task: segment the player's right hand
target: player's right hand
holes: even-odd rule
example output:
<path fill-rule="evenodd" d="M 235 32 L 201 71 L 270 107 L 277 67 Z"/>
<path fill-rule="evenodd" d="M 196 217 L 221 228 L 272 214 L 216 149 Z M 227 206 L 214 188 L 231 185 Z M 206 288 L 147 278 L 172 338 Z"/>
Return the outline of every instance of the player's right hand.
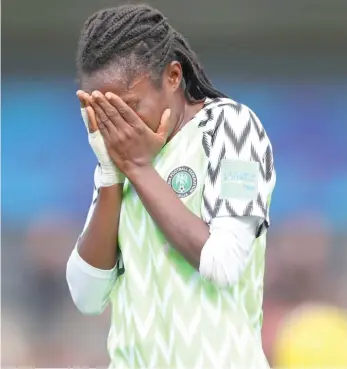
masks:
<path fill-rule="evenodd" d="M 99 162 L 101 170 L 100 183 L 102 187 L 108 187 L 120 183 L 124 183 L 125 177 L 115 166 L 109 155 L 102 136 L 98 128 L 95 112 L 90 103 L 90 95 L 80 90 L 76 93 L 80 102 L 81 108 L 81 114 L 88 133 L 88 141 L 96 156 Z"/>
<path fill-rule="evenodd" d="M 84 91 L 78 90 L 76 94 L 80 102 L 81 110 L 81 114 L 84 122 L 87 129 L 88 133 L 93 133 L 97 131 L 98 129 L 95 112 L 91 105 L 89 101 L 90 97 L 89 94 L 85 93 Z"/>

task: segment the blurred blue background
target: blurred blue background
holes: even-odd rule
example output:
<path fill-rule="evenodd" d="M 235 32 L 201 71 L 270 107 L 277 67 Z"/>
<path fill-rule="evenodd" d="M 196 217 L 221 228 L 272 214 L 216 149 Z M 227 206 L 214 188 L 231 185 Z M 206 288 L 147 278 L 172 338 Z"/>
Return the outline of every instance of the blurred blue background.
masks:
<path fill-rule="evenodd" d="M 216 72 L 212 77 L 218 87 L 234 99 L 251 107 L 261 119 L 273 143 L 278 177 L 272 208 L 272 216 L 275 223 L 293 214 L 314 210 L 324 214 L 336 229 L 347 224 L 347 198 L 346 194 L 347 174 L 347 111 L 346 107 L 347 89 L 347 79 L 336 81 L 300 81 L 282 82 L 276 79 L 269 81 L 249 83 L 228 83 L 228 75 L 223 76 L 223 82 Z M 76 87 L 72 80 L 48 76 L 42 81 L 4 76 L 2 109 L 3 129 L 3 161 L 2 165 L 3 185 L 3 220 L 20 222 L 26 224 L 32 217 L 33 213 L 44 213 L 51 210 L 68 212 L 73 217 L 83 217 L 92 186 L 91 174 L 94 158 L 88 146 L 75 95 Z"/>
<path fill-rule="evenodd" d="M 259 116 L 273 144 L 277 181 L 271 207 L 272 227 L 269 231 L 265 283 L 263 345 L 269 361 L 275 366 L 276 339 L 281 322 L 293 309 L 306 303 L 327 304 L 342 308 L 347 307 L 347 130 L 347 30 L 346 26 L 347 2 L 343 0 L 291 1 L 252 0 L 248 2 L 220 0 L 162 1 L 148 1 L 164 12 L 175 27 L 185 35 L 205 66 L 215 85 L 236 100 L 250 107 Z M 65 280 L 65 265 L 83 225 L 92 196 L 95 158 L 89 147 L 75 92 L 78 87 L 75 83 L 74 59 L 79 30 L 87 16 L 102 7 L 118 5 L 122 1 L 62 0 L 56 2 L 11 0 L 3 2 L 2 65 L 2 156 L 1 160 L 2 178 L 1 204 L 2 216 L 2 359 L 3 366 L 69 367 L 73 365 L 98 366 L 107 365 L 106 339 L 109 322 L 108 311 L 101 317 L 83 317 L 76 310 L 71 301 Z M 323 345 L 330 355 L 329 345 Z"/>

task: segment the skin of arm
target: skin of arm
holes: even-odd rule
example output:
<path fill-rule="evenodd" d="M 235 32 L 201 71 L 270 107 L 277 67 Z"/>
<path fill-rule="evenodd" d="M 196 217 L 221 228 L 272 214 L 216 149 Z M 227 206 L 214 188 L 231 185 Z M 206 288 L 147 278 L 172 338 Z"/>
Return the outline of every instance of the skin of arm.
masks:
<path fill-rule="evenodd" d="M 99 129 L 103 136 L 110 155 L 116 166 L 120 169 L 133 185 L 143 204 L 153 219 L 169 241 L 186 259 L 192 266 L 199 269 L 201 251 L 209 236 L 209 228 L 207 224 L 189 210 L 185 206 L 168 185 L 160 176 L 151 164 L 151 159 L 162 147 L 168 137 L 169 131 L 170 115 L 167 110 L 163 113 L 159 127 L 155 133 L 149 129 L 133 110 L 116 95 L 108 93 L 104 96 L 96 90 L 92 95 L 91 104 L 98 118 Z"/>
<path fill-rule="evenodd" d="M 189 210 L 175 194 L 167 184 L 160 176 L 152 166 L 144 166 L 135 168 L 125 174 L 135 188 L 145 207 L 153 219 L 169 241 L 186 259 L 195 268 L 199 267 L 201 251 L 210 234 L 208 225 Z M 142 178 L 146 178 L 145 182 Z"/>
<path fill-rule="evenodd" d="M 94 211 L 90 221 L 86 229 L 78 242 L 77 248 L 79 254 L 87 263 L 96 268 L 106 270 L 110 270 L 116 265 L 117 257 L 118 231 L 122 196 L 123 184 L 118 184 L 108 187 L 101 187 L 99 193 Z"/>

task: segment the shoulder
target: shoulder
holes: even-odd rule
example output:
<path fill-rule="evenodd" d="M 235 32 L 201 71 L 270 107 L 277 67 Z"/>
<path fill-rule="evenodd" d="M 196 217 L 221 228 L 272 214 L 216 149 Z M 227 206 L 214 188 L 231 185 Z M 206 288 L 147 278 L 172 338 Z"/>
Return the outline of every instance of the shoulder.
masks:
<path fill-rule="evenodd" d="M 268 208 L 269 196 L 273 190 L 276 176 L 274 170 L 272 148 L 267 135 L 258 117 L 249 107 L 227 98 L 211 100 L 204 107 L 211 110 L 206 114 L 209 118 L 203 129 L 203 147 L 208 158 L 208 163 L 204 196 L 204 203 L 203 216 L 207 223 L 214 217 L 229 216 L 241 216 L 250 215 L 264 218 L 269 225 Z"/>
<path fill-rule="evenodd" d="M 230 152 L 235 152 L 238 156 L 243 151 L 250 153 L 250 151 L 262 151 L 271 146 L 269 139 L 264 128 L 257 115 L 247 106 L 228 98 L 218 98 L 207 102 L 205 106 L 205 116 L 198 125 L 203 128 L 205 141 L 211 150 L 213 147 L 218 148 L 222 151 L 226 150 Z"/>
<path fill-rule="evenodd" d="M 246 128 L 251 132 L 254 128 L 261 137 L 265 136 L 265 131 L 258 117 L 252 109 L 247 106 L 229 98 L 217 98 L 208 102 L 205 107 L 206 111 L 206 116 L 209 118 L 205 125 L 207 130 L 212 130 L 216 134 L 220 126 L 222 125 L 228 129 L 229 128 L 237 131 L 241 128 Z"/>

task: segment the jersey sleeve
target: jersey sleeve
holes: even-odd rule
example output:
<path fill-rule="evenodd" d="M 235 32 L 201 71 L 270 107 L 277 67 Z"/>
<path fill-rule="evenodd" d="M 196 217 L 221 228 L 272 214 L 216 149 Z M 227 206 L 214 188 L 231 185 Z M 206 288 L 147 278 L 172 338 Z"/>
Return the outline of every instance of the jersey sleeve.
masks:
<path fill-rule="evenodd" d="M 257 116 L 247 107 L 236 103 L 230 100 L 221 103 L 213 109 L 214 118 L 211 125 L 204 132 L 205 151 L 209 158 L 203 193 L 202 212 L 202 218 L 209 225 L 214 218 L 223 217 L 232 217 L 255 216 L 260 217 L 262 221 L 257 232 L 257 237 L 270 225 L 269 210 L 271 196 L 275 182 L 275 174 L 273 160 L 272 146 L 262 125 Z"/>

